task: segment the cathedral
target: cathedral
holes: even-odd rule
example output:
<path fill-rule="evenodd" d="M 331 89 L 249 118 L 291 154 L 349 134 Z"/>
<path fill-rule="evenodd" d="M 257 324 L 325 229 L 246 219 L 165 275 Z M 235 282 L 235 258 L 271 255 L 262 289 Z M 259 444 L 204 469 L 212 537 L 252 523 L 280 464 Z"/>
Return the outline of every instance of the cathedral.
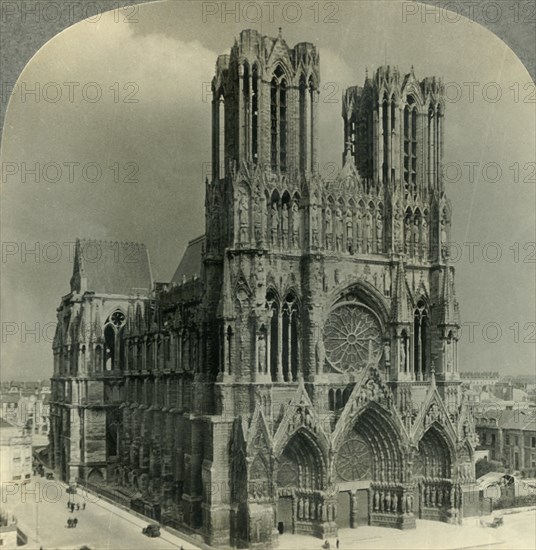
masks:
<path fill-rule="evenodd" d="M 336 536 L 338 529 L 369 525 L 411 529 L 419 518 L 454 523 L 461 522 L 474 475 L 475 431 L 462 395 L 457 350 L 460 322 L 448 245 L 451 231 L 451 208 L 442 181 L 445 110 L 443 82 L 383 65 L 361 85 L 346 89 L 341 100 L 344 125 L 342 167 L 331 181 L 319 177 L 318 160 L 320 61 L 316 45 L 304 42 L 290 47 L 280 34 L 274 38 L 244 29 L 227 55 L 218 56 L 212 87 L 212 175 L 206 180 L 205 234 L 190 242 L 170 283 L 154 282 L 147 252 L 143 244 L 77 240 L 70 293 L 61 299 L 53 351 L 50 458 L 61 479 L 87 486 L 165 524 L 200 536 L 214 547 L 273 548 L 281 533 L 301 533 L 323 538 Z"/>

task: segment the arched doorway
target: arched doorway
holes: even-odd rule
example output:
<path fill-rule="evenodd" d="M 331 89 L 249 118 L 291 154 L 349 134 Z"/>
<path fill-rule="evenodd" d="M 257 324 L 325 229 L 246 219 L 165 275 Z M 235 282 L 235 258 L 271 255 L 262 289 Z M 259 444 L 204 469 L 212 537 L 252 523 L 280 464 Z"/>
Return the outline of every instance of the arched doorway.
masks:
<path fill-rule="evenodd" d="M 280 457 L 277 472 L 277 483 L 278 491 L 276 525 L 280 533 L 300 533 L 319 534 L 318 525 L 327 519 L 327 512 L 324 502 L 323 492 L 325 481 L 325 460 L 322 452 L 312 433 L 302 429 L 295 433 L 288 442 Z"/>
<path fill-rule="evenodd" d="M 452 451 L 446 435 L 438 424 L 434 423 L 425 432 L 418 444 L 418 452 L 414 459 L 413 470 L 414 480 L 418 483 L 419 515 L 422 519 L 427 519 L 447 521 L 450 515 L 449 509 L 455 507 L 452 478 Z"/>
<path fill-rule="evenodd" d="M 376 404 L 370 404 L 361 413 L 342 437 L 334 459 L 334 478 L 339 489 L 337 523 L 339 527 L 356 527 L 369 524 L 374 525 L 397 526 L 405 511 L 404 504 L 405 495 L 401 484 L 403 472 L 403 458 L 400 449 L 400 435 L 389 417 L 389 413 Z"/>

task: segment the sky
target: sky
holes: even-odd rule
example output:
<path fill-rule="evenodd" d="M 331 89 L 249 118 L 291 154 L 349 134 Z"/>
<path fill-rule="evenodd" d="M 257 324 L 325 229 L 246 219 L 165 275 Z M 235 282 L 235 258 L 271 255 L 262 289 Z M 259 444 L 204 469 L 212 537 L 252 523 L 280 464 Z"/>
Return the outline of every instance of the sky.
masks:
<path fill-rule="evenodd" d="M 442 76 L 447 88 L 445 135 L 446 191 L 453 204 L 453 261 L 463 326 L 459 349 L 461 370 L 493 370 L 505 374 L 534 372 L 536 331 L 535 158 L 536 110 L 534 83 L 517 57 L 500 39 L 476 23 L 451 17 L 403 16 L 404 3 L 396 1 L 346 2 L 325 4 L 301 3 L 301 18 L 288 2 L 271 12 L 261 2 L 263 20 L 256 22 L 258 12 L 248 11 L 225 15 L 219 2 L 160 2 L 138 6 L 135 12 L 112 12 L 67 28 L 39 50 L 21 74 L 7 111 L 1 149 L 2 331 L 1 353 L 2 379 L 43 379 L 52 376 L 52 342 L 56 312 L 62 295 L 68 294 L 72 265 L 72 245 L 77 237 L 142 242 L 149 248 L 154 277 L 158 281 L 170 280 L 188 241 L 204 232 L 204 180 L 210 160 L 210 85 L 217 55 L 228 52 L 239 32 L 247 27 L 275 37 L 280 26 L 288 45 L 308 40 L 319 47 L 321 76 L 319 113 L 320 171 L 324 176 L 332 173 L 333 163 L 340 166 L 343 143 L 341 97 L 344 87 L 363 83 L 367 67 L 370 73 L 387 62 L 406 74 L 413 64 L 416 77 Z"/>

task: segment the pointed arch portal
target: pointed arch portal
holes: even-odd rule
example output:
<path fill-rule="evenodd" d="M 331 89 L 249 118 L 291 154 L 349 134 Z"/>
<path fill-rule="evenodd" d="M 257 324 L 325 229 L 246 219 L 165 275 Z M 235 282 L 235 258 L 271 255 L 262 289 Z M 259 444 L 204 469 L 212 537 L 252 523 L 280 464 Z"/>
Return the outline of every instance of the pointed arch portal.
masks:
<path fill-rule="evenodd" d="M 312 435 L 301 429 L 291 437 L 280 456 L 277 474 L 278 497 L 276 523 L 279 532 L 301 532 L 316 533 L 315 526 L 325 520 L 327 512 L 322 494 L 326 478 L 326 462 L 322 452 Z"/>
<path fill-rule="evenodd" d="M 450 515 L 450 509 L 455 508 L 457 499 L 454 486 L 452 482 L 452 460 L 453 452 L 447 436 L 439 425 L 435 422 L 425 432 L 418 444 L 418 452 L 415 457 L 413 465 L 413 477 L 418 486 L 419 516 L 424 519 L 447 521 Z"/>

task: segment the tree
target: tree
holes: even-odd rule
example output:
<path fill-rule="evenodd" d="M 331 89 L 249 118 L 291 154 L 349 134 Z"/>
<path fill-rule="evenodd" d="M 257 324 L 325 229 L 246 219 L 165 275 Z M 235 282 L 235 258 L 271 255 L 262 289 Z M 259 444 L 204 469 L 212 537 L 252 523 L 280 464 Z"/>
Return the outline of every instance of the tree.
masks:
<path fill-rule="evenodd" d="M 504 472 L 505 469 L 501 462 L 492 460 L 487 460 L 486 458 L 482 458 L 476 462 L 476 477 L 477 479 L 487 473 L 492 472 Z"/>

